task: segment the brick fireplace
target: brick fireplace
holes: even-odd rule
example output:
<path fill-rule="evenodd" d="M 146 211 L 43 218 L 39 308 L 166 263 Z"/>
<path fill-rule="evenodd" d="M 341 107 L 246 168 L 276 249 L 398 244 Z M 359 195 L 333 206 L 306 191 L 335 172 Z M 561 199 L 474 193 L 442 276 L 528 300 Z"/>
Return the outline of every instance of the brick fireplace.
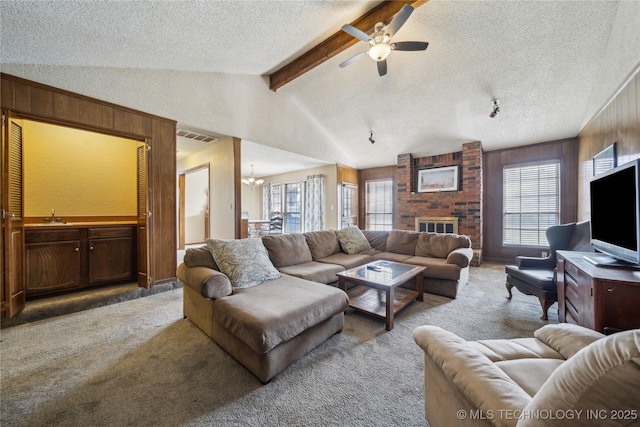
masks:
<path fill-rule="evenodd" d="M 478 264 L 481 258 L 482 240 L 482 199 L 483 155 L 481 143 L 477 141 L 463 144 L 462 151 L 427 157 L 414 158 L 410 153 L 398 155 L 397 174 L 398 207 L 397 228 L 405 230 L 416 230 L 416 218 L 427 217 L 452 217 L 457 218 L 458 228 L 458 234 L 468 235 L 471 239 L 474 250 L 474 259 Z M 458 191 L 427 192 L 423 193 L 417 193 L 417 176 L 420 169 L 447 166 L 459 166 Z"/>

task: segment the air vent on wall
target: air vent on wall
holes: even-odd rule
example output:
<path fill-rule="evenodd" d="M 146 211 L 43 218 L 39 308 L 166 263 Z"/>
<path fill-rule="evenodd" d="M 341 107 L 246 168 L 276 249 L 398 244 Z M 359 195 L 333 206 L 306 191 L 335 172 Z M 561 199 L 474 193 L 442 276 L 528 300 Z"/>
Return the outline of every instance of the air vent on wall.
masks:
<path fill-rule="evenodd" d="M 218 140 L 218 138 L 210 135 L 207 135 L 196 132 L 191 131 L 182 129 L 178 129 L 176 133 L 178 136 L 197 141 L 204 143 L 209 143 L 214 142 Z"/>

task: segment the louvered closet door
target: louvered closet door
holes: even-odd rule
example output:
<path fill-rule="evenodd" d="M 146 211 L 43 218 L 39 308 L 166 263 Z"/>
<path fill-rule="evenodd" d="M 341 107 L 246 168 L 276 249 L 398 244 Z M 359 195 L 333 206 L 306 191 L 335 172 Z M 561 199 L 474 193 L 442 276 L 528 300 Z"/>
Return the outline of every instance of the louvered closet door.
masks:
<path fill-rule="evenodd" d="M 4 276 L 2 294 L 2 316 L 6 318 L 13 317 L 25 307 L 26 300 L 25 281 L 24 250 L 23 192 L 23 163 L 22 159 L 23 139 L 23 128 L 20 120 L 13 117 L 8 111 L 3 117 L 2 142 L 2 225 L 3 231 L 2 259 L 4 266 Z"/>
<path fill-rule="evenodd" d="M 148 147 L 148 143 L 144 143 L 137 148 L 137 167 L 138 207 L 137 211 L 138 221 L 137 231 L 138 263 L 138 283 L 140 287 L 150 288 L 152 284 L 152 278 L 150 274 L 149 255 L 149 249 L 150 223 L 149 218 L 151 206 L 150 199 L 150 194 L 148 182 Z"/>

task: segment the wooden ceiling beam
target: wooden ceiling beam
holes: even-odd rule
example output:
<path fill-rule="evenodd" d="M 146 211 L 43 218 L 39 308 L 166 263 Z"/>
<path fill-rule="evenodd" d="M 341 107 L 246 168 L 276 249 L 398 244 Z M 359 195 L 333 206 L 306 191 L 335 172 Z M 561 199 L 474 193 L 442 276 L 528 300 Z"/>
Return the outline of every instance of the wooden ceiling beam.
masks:
<path fill-rule="evenodd" d="M 336 33 L 318 45 L 291 62 L 270 75 L 270 89 L 274 91 L 307 72 L 339 53 L 361 41 L 341 30 Z M 369 34 L 371 33 L 376 23 L 381 22 L 388 24 L 393 16 L 406 4 L 411 5 L 416 8 L 428 2 L 428 0 L 410 1 L 384 1 L 361 17 L 349 24 Z"/>

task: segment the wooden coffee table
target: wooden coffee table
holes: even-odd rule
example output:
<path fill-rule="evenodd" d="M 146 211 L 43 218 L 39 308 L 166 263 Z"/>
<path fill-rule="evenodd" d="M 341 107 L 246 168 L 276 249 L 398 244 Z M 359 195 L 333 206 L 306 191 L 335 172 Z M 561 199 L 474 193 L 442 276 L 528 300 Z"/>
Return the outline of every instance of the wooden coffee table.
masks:
<path fill-rule="evenodd" d="M 381 260 L 338 273 L 338 287 L 348 293 L 350 301 L 349 306 L 357 310 L 386 319 L 386 331 L 393 330 L 394 315 L 414 300 L 423 301 L 423 272 L 426 267 Z M 416 291 L 398 287 L 416 277 Z M 347 281 L 358 285 L 347 292 L 346 287 Z"/>

